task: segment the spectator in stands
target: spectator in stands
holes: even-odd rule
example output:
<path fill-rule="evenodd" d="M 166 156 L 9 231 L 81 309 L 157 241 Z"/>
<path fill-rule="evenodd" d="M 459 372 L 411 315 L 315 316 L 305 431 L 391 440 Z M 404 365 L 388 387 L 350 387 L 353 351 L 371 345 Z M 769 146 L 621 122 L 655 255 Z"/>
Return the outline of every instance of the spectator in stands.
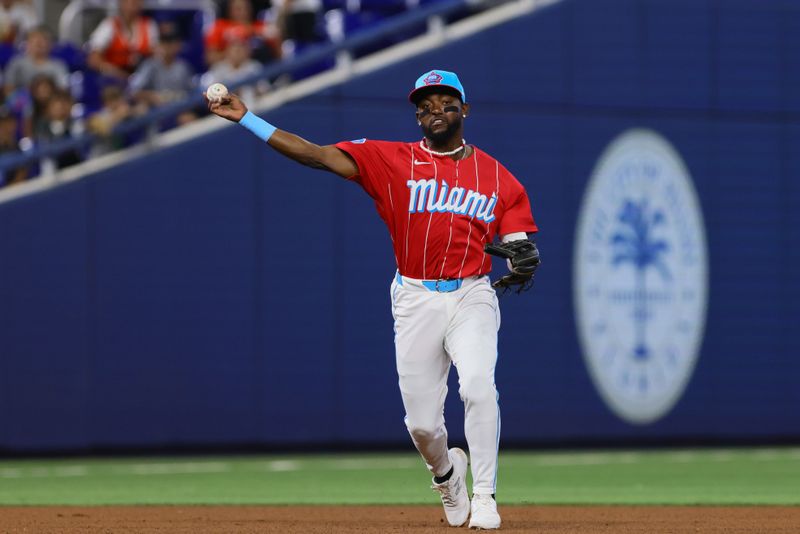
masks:
<path fill-rule="evenodd" d="M 119 86 L 111 85 L 104 88 L 102 92 L 102 98 L 103 106 L 99 111 L 91 115 L 88 120 L 88 127 L 91 132 L 103 138 L 104 142 L 96 143 L 93 147 L 93 156 L 104 154 L 125 146 L 125 136 L 114 134 L 114 128 L 123 122 L 131 118 L 133 114 L 133 110 L 126 98 L 123 90 Z"/>
<path fill-rule="evenodd" d="M 193 88 L 193 73 L 192 68 L 186 61 L 179 57 L 183 44 L 180 34 L 174 24 L 163 24 L 159 43 L 156 47 L 154 56 L 145 60 L 134 73 L 129 80 L 129 89 L 135 102 L 145 111 L 149 108 L 162 105 L 172 101 L 185 98 Z M 177 123 L 182 124 L 196 117 L 192 112 L 179 117 Z"/>
<path fill-rule="evenodd" d="M 46 74 L 36 74 L 27 89 L 23 91 L 16 91 L 8 101 L 12 105 L 18 116 L 22 117 L 22 134 L 26 137 L 31 137 L 38 127 L 39 123 L 43 120 L 47 109 L 47 103 L 53 95 L 57 88 L 53 78 Z"/>
<path fill-rule="evenodd" d="M 84 130 L 82 120 L 73 118 L 72 113 L 74 102 L 70 93 L 62 89 L 57 89 L 47 103 L 45 117 L 39 124 L 35 132 L 37 142 L 46 143 L 51 143 L 69 139 L 80 135 Z M 75 149 L 61 154 L 57 157 L 56 164 L 59 169 L 78 163 L 82 160 L 81 154 Z"/>
<path fill-rule="evenodd" d="M 261 72 L 263 68 L 262 64 L 252 58 L 251 54 L 250 41 L 242 35 L 238 38 L 231 38 L 226 49 L 224 59 L 216 63 L 201 79 L 201 85 L 205 87 L 215 82 L 221 82 L 225 84 L 232 84 Z M 262 94 L 269 90 L 269 83 L 265 80 L 252 85 L 248 85 L 240 88 L 237 93 L 244 102 L 252 105 L 257 95 Z"/>
<path fill-rule="evenodd" d="M 21 152 L 17 136 L 18 126 L 17 117 L 5 109 L 0 109 L 0 155 L 19 153 Z M 2 186 L 20 183 L 26 180 L 28 176 L 28 170 L 25 166 L 6 171 L 4 175 L 0 176 L 0 186 Z"/>
<path fill-rule="evenodd" d="M 49 30 L 42 25 L 30 30 L 26 37 L 24 54 L 14 57 L 7 66 L 4 83 L 6 95 L 11 95 L 15 90 L 28 88 L 36 76 L 49 76 L 59 88 L 64 89 L 68 88 L 69 82 L 69 71 L 67 65 L 60 59 L 50 57 L 52 46 L 52 36 Z"/>
<path fill-rule="evenodd" d="M 35 10 L 31 4 L 24 0 L 0 0 L 0 43 L 5 44 L 19 44 L 28 31 L 40 24 L 40 22 Z"/>
<path fill-rule="evenodd" d="M 126 81 L 142 60 L 151 55 L 158 41 L 157 23 L 142 14 L 142 0 L 118 0 L 119 14 L 104 19 L 91 35 L 88 45 L 90 50 L 87 60 L 89 66 L 103 75 Z"/>
<path fill-rule="evenodd" d="M 284 40 L 290 40 L 297 46 L 312 43 L 320 40 L 317 30 L 317 18 L 323 8 L 321 0 L 274 0 L 273 5 L 278 11 L 278 25 Z"/>
<path fill-rule="evenodd" d="M 231 41 L 245 38 L 251 41 L 252 57 L 264 64 L 271 62 L 281 57 L 281 35 L 275 26 L 262 20 L 256 20 L 253 14 L 253 7 L 250 0 L 228 0 L 226 16 L 217 19 L 207 33 L 205 40 L 207 64 L 212 67 L 225 57 L 225 52 Z"/>

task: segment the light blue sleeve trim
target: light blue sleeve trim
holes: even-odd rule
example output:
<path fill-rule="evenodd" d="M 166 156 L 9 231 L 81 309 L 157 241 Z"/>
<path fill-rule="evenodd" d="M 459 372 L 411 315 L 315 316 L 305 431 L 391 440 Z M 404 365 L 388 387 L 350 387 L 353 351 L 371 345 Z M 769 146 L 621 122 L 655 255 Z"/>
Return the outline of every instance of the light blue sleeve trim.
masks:
<path fill-rule="evenodd" d="M 239 124 L 250 131 L 266 143 L 269 139 L 277 129 L 277 128 L 272 125 L 251 112 L 249 111 L 240 119 Z"/>

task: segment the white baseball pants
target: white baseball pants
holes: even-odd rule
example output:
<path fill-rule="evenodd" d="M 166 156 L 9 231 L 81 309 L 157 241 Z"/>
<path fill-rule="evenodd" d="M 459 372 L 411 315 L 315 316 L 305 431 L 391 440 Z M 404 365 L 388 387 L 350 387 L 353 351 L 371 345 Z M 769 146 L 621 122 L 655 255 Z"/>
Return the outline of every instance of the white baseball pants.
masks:
<path fill-rule="evenodd" d="M 500 325 L 500 312 L 495 292 L 486 276 L 464 279 L 462 286 L 451 292 L 432 291 L 420 281 L 397 275 L 391 286 L 391 296 L 395 330 L 396 362 L 401 393 L 406 413 L 406 425 L 416 447 L 434 476 L 443 476 L 450 468 L 444 413 L 444 403 L 447 391 L 447 379 L 451 362 L 455 365 L 459 379 L 459 394 L 465 406 L 465 432 L 472 464 L 473 494 L 495 494 L 500 424 L 500 418 L 494 374 L 497 357 L 497 335 Z"/>

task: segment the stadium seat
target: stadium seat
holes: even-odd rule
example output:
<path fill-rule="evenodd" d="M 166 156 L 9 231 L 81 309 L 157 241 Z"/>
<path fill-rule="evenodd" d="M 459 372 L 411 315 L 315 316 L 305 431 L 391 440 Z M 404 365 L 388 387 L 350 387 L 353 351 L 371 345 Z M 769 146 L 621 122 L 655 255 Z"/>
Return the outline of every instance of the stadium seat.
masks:
<path fill-rule="evenodd" d="M 51 53 L 52 57 L 60 59 L 66 63 L 71 73 L 72 72 L 82 70 L 86 68 L 86 54 L 81 48 L 74 44 L 67 42 L 59 42 L 54 44 Z"/>
<path fill-rule="evenodd" d="M 4 69 L 10 60 L 16 55 L 17 51 L 16 47 L 12 44 L 1 43 L 0 46 L 0 68 Z"/>

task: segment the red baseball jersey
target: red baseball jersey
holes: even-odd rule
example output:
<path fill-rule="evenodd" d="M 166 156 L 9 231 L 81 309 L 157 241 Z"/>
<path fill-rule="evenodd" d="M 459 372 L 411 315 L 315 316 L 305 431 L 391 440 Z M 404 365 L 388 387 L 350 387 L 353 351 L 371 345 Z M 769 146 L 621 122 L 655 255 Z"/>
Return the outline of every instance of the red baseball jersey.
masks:
<path fill-rule="evenodd" d="M 350 155 L 358 165 L 358 173 L 350 178 L 359 184 L 373 198 L 379 214 L 390 230 L 399 274 L 418 279 L 455 279 L 488 273 L 491 269 L 491 258 L 484 253 L 483 247 L 497 235 L 537 231 L 525 189 L 513 175 L 491 156 L 473 146 L 472 155 L 459 161 L 446 156 L 434 156 L 422 149 L 419 143 L 356 140 L 339 143 L 335 146 Z"/>

